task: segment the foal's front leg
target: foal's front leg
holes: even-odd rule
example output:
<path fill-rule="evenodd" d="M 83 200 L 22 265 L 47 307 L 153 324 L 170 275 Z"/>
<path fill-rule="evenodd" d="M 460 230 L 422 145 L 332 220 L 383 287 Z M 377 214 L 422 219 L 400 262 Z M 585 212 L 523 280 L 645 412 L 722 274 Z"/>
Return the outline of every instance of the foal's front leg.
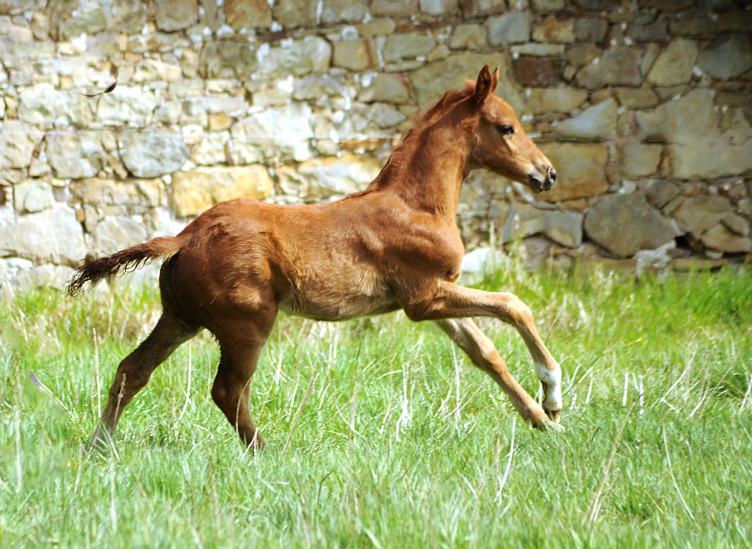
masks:
<path fill-rule="evenodd" d="M 405 311 L 412 320 L 436 320 L 439 326 L 468 354 L 475 364 L 492 375 L 510 397 L 520 413 L 536 427 L 545 427 L 548 423 L 537 405 L 506 370 L 506 366 L 493 345 L 468 317 L 481 316 L 495 317 L 514 326 L 523 338 L 532 356 L 538 377 L 544 390 L 543 410 L 548 417 L 558 422 L 562 410 L 561 387 L 561 369 L 545 346 L 535 327 L 531 310 L 524 303 L 511 293 L 495 293 L 465 288 L 449 282 L 440 281 L 438 289 L 430 298 L 406 307 Z"/>

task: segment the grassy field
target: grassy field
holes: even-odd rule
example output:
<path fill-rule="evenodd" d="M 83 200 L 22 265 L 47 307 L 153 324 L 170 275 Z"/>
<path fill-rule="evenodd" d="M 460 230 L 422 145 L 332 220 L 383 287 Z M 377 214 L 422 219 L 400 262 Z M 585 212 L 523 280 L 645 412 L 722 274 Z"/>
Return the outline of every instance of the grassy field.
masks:
<path fill-rule="evenodd" d="M 0 547 L 502 547 L 752 547 L 752 271 L 734 269 L 712 274 L 687 274 L 636 282 L 599 271 L 583 276 L 529 275 L 517 270 L 487 278 L 480 287 L 512 290 L 532 307 L 545 340 L 564 370 L 564 434 L 534 432 L 521 422 L 501 392 L 430 324 L 412 324 L 402 313 L 333 325 L 286 317 L 279 320 L 252 385 L 252 410 L 269 446 L 259 456 L 245 452 L 209 395 L 219 353 L 206 333 L 177 350 L 125 412 L 111 452 L 89 454 L 81 451 L 93 430 L 118 361 L 146 335 L 160 313 L 156 292 L 96 292 L 75 300 L 49 290 L 0 306 Z M 521 338 L 510 328 L 492 320 L 481 322 L 524 387 L 535 395 L 539 385 Z"/>

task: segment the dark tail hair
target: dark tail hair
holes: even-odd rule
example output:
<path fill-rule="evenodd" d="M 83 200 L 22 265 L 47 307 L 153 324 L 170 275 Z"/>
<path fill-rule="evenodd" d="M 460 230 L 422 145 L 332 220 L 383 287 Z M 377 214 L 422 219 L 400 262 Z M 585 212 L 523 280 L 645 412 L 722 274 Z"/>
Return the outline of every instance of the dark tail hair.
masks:
<path fill-rule="evenodd" d="M 150 241 L 115 253 L 115 254 L 90 261 L 75 270 L 75 273 L 65 288 L 69 295 L 75 296 L 81 293 L 87 283 L 94 285 L 99 281 L 104 278 L 135 270 L 146 263 L 156 258 L 172 256 L 180 250 L 182 242 L 178 237 L 160 237 Z"/>

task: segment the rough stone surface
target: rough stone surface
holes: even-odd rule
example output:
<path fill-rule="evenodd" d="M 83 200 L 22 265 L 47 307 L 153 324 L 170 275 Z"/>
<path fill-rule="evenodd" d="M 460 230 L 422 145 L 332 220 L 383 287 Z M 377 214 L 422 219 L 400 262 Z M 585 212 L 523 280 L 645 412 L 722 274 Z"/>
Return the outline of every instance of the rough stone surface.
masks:
<path fill-rule="evenodd" d="M 679 38 L 672 41 L 661 55 L 656 60 L 647 76 L 647 81 L 656 86 L 673 86 L 687 83 L 692 75 L 693 70 L 698 52 L 697 44 L 693 41 Z"/>
<path fill-rule="evenodd" d="M 306 103 L 294 103 L 280 108 L 270 108 L 252 115 L 239 121 L 232 127 L 233 147 L 233 159 L 236 164 L 245 164 L 257 162 L 263 159 L 298 160 L 306 160 L 312 156 L 309 140 L 314 137 L 311 125 L 311 109 Z"/>
<path fill-rule="evenodd" d="M 355 71 L 362 71 L 374 65 L 378 60 L 377 54 L 374 50 L 370 40 L 362 39 L 358 40 L 350 40 L 335 42 L 333 48 L 332 65 L 336 67 L 341 67 Z"/>
<path fill-rule="evenodd" d="M 515 80 L 524 86 L 535 87 L 554 87 L 559 83 L 562 72 L 563 62 L 548 57 L 540 58 L 529 56 L 521 56 L 512 62 L 512 69 Z"/>
<path fill-rule="evenodd" d="M 638 86 L 642 83 L 642 77 L 639 66 L 641 55 L 640 49 L 624 47 L 615 47 L 604 52 L 598 59 L 598 63 L 592 62 L 577 74 L 576 80 L 579 85 L 588 89 L 595 90 L 605 86 L 621 85 Z"/>
<path fill-rule="evenodd" d="M 573 20 L 558 20 L 553 16 L 548 16 L 540 25 L 536 27 L 532 34 L 532 39 L 539 42 L 556 43 L 573 43 L 575 39 L 574 24 Z"/>
<path fill-rule="evenodd" d="M 136 132 L 126 132 L 120 137 L 118 145 L 123 163 L 130 173 L 138 177 L 151 178 L 175 172 L 180 169 L 189 157 L 190 152 L 183 139 L 179 133 L 169 130 L 147 130 Z"/>
<path fill-rule="evenodd" d="M 629 257 L 641 250 L 650 250 L 655 249 L 671 241 L 675 236 L 675 232 L 670 222 L 648 203 L 643 193 L 638 191 L 629 195 L 612 195 L 604 198 L 587 213 L 584 223 L 585 232 L 594 242 L 618 257 Z"/>
<path fill-rule="evenodd" d="M 640 135 L 646 139 L 685 143 L 689 141 L 694 141 L 697 137 L 707 135 L 708 131 L 717 127 L 718 119 L 713 101 L 712 92 L 706 89 L 697 89 L 682 97 L 659 106 L 652 111 L 636 112 L 635 117 Z"/>
<path fill-rule="evenodd" d="M 224 7 L 227 24 L 237 31 L 246 28 L 259 28 L 263 29 L 271 27 L 272 17 L 271 8 L 267 0 L 224 0 Z"/>
<path fill-rule="evenodd" d="M 489 42 L 495 46 L 527 42 L 530 37 L 531 19 L 530 12 L 513 12 L 497 17 L 489 18 L 486 22 L 488 29 Z"/>
<path fill-rule="evenodd" d="M 719 38 L 700 53 L 697 61 L 701 70 L 712 78 L 724 81 L 740 76 L 752 68 L 752 41 L 749 34 L 734 34 L 729 36 Z"/>
<path fill-rule="evenodd" d="M 519 240 L 526 237 L 538 234 L 542 234 L 561 245 L 573 248 L 580 246 L 582 239 L 582 228 L 583 214 L 575 212 L 560 211 L 555 209 L 540 209 L 530 205 L 521 204 L 513 206 L 506 220 L 503 230 L 502 239 L 505 243 L 514 240 Z"/>
<path fill-rule="evenodd" d="M 367 83 L 364 82 L 364 86 L 358 93 L 357 97 L 359 101 L 368 102 L 386 102 L 390 103 L 403 104 L 408 102 L 410 97 L 410 91 L 405 81 L 400 75 L 394 74 L 379 74 L 371 79 L 369 78 Z"/>
<path fill-rule="evenodd" d="M 340 196 L 364 189 L 379 174 L 380 166 L 376 161 L 365 157 L 357 157 L 353 155 L 346 155 L 340 158 L 329 158 L 310 160 L 301 164 L 295 169 L 282 169 L 277 172 L 282 189 L 288 194 L 304 199 L 315 198 L 329 198 L 333 196 Z"/>
<path fill-rule="evenodd" d="M 360 22 L 365 18 L 368 11 L 368 0 L 329 0 L 323 4 L 321 15 L 321 22 L 325 24 L 329 24 L 353 22 Z"/>
<path fill-rule="evenodd" d="M 54 199 L 51 185 L 45 181 L 37 179 L 29 179 L 13 186 L 13 202 L 16 212 L 21 213 L 35 213 L 52 207 Z"/>
<path fill-rule="evenodd" d="M 601 140 L 614 138 L 616 133 L 616 125 L 618 110 L 616 103 L 614 99 L 609 99 L 587 109 L 577 116 L 562 122 L 556 126 L 556 130 L 561 136 L 581 139 L 586 140 Z"/>
<path fill-rule="evenodd" d="M 129 126 L 144 126 L 158 105 L 156 94 L 145 92 L 140 88 L 131 86 L 118 86 L 113 92 L 102 96 L 98 103 L 96 119 L 105 125 L 116 126 L 122 125 Z"/>
<path fill-rule="evenodd" d="M 435 39 L 428 35 L 414 33 L 409 34 L 396 34 L 387 38 L 382 51 L 383 58 L 385 62 L 392 62 L 404 59 L 428 55 L 436 45 Z"/>
<path fill-rule="evenodd" d="M 317 37 L 293 41 L 289 44 L 260 51 L 258 55 L 260 72 L 266 76 L 286 77 L 291 76 L 302 76 L 312 73 L 325 73 L 329 68 L 332 51 L 332 47 L 326 40 Z"/>
<path fill-rule="evenodd" d="M 583 103 L 588 97 L 587 92 L 569 88 L 535 88 L 530 90 L 525 107 L 525 111 L 534 114 L 541 114 L 557 112 L 562 113 L 567 113 L 573 111 Z"/>
<path fill-rule="evenodd" d="M 0 130 L 0 170 L 4 170 L 14 168 L 24 168 L 30 165 L 32 160 L 32 153 L 44 134 L 39 130 L 34 127 L 15 120 L 7 120 L 2 123 Z"/>
<path fill-rule="evenodd" d="M 175 172 L 172 180 L 170 200 L 176 214 L 180 217 L 185 217 L 199 214 L 220 202 L 236 198 L 246 198 L 259 200 L 269 197 L 273 191 L 273 183 L 268 172 L 263 166 L 257 165 L 223 168 L 209 168 L 187 172 Z"/>
<path fill-rule="evenodd" d="M 52 135 L 47 138 L 47 145 L 46 152 L 49 163 L 57 178 L 70 178 L 74 179 L 90 177 L 97 175 L 107 162 L 106 154 L 102 145 L 98 132 L 79 131 Z"/>
<path fill-rule="evenodd" d="M 60 126 L 69 125 L 86 126 L 92 117 L 84 96 L 76 92 L 62 92 L 42 86 L 29 88 L 22 93 L 19 98 L 20 102 L 18 109 L 18 115 L 20 120 L 29 124 L 48 127 L 54 124 Z"/>
<path fill-rule="evenodd" d="M 464 24 L 456 27 L 449 41 L 449 47 L 453 49 L 475 49 L 483 47 L 486 43 L 487 33 L 485 26 L 478 24 Z"/>
<path fill-rule="evenodd" d="M 197 0 L 154 0 L 157 29 L 170 32 L 184 29 L 189 27 L 197 22 L 199 13 L 199 8 Z"/>
<path fill-rule="evenodd" d="M 605 193 L 608 188 L 608 184 L 605 173 L 605 169 L 608 156 L 606 148 L 599 144 L 552 143 L 542 145 L 540 149 L 552 163 L 556 170 L 558 175 L 556 183 L 551 190 L 540 194 L 540 198 L 551 202 L 569 200 L 579 198 L 596 196 Z"/>
<path fill-rule="evenodd" d="M 371 0 L 371 12 L 374 16 L 397 17 L 408 17 L 418 12 L 418 0 Z"/>
<path fill-rule="evenodd" d="M 140 206 L 146 208 L 162 206 L 162 184 L 160 180 L 152 179 L 131 179 L 124 181 L 114 181 L 110 179 L 93 178 L 77 181 L 71 188 L 71 192 L 76 202 L 92 206 Z"/>
<path fill-rule="evenodd" d="M 732 253 L 748 253 L 752 252 L 752 239 L 737 234 L 729 230 L 724 224 L 719 223 L 703 234 L 700 240 L 707 247 L 721 252 Z"/>
<path fill-rule="evenodd" d="M 43 263 L 56 263 L 68 265 L 76 265 L 86 254 L 87 249 L 84 240 L 83 231 L 73 210 L 69 208 L 49 209 L 39 213 L 22 216 L 13 222 L 5 225 L 0 225 L 0 257 L 15 256 Z"/>
<path fill-rule="evenodd" d="M 506 7 L 505 0 L 460 0 L 459 3 L 465 17 L 472 17 L 502 12 Z"/>
<path fill-rule="evenodd" d="M 123 249 L 139 244 L 147 239 L 147 232 L 143 226 L 130 217 L 120 216 L 122 217 L 109 217 L 98 223 L 92 235 L 94 244 L 94 248 L 97 253 L 103 255 L 109 255 Z"/>
<path fill-rule="evenodd" d="M 275 0 L 272 10 L 274 19 L 286 29 L 301 27 L 315 27 L 317 20 L 317 8 L 318 0 Z"/>
<path fill-rule="evenodd" d="M 635 179 L 650 176 L 657 172 L 661 158 L 663 147 L 659 145 L 630 142 L 626 142 L 617 144 L 615 154 L 615 163 L 616 177 L 619 179 Z"/>
<path fill-rule="evenodd" d="M 738 175 L 742 174 L 752 169 L 752 140 L 748 140 L 742 145 L 737 145 L 721 142 L 712 138 L 699 137 L 680 144 L 672 144 L 667 147 L 672 176 L 678 179 L 687 180 L 708 180 Z"/>

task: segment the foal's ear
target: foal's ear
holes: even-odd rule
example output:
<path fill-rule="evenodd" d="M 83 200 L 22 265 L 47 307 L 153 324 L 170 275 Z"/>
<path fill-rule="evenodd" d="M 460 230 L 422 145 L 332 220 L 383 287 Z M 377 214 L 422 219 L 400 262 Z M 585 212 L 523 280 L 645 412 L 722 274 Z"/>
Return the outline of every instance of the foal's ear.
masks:
<path fill-rule="evenodd" d="M 497 86 L 498 82 L 499 69 L 497 67 L 493 73 L 490 72 L 489 65 L 485 65 L 481 70 L 478 76 L 475 86 L 474 99 L 477 104 L 482 104 L 493 93 Z"/>

